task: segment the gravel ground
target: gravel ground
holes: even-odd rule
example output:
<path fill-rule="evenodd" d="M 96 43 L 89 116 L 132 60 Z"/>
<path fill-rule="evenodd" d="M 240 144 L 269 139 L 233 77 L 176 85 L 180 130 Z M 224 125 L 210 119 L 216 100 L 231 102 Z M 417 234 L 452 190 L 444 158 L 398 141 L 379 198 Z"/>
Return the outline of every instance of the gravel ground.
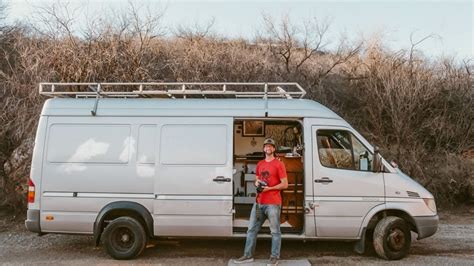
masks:
<path fill-rule="evenodd" d="M 409 256 L 402 260 L 388 262 L 377 258 L 373 250 L 369 250 L 367 254 L 359 255 L 352 251 L 352 243 L 323 241 L 311 242 L 283 240 L 282 247 L 282 259 L 307 259 L 313 264 L 395 264 L 444 265 L 448 264 L 465 265 L 474 265 L 474 208 L 470 207 L 456 212 L 441 212 L 441 222 L 438 232 L 432 237 L 418 241 L 414 239 Z M 13 264 L 116 264 L 132 263 L 130 261 L 116 261 L 110 258 L 102 247 L 94 247 L 91 236 L 65 235 L 48 234 L 41 237 L 33 233 L 27 232 L 22 223 L 22 218 L 13 218 L 9 216 L 3 216 L 0 220 L 0 263 Z M 183 240 L 159 240 L 149 244 L 143 254 L 132 262 L 136 264 L 189 265 L 227 265 L 229 259 L 237 257 L 243 253 L 244 239 L 220 240 L 205 240 L 185 239 Z M 259 240 L 256 253 L 256 258 L 268 258 L 270 249 L 270 240 Z"/>

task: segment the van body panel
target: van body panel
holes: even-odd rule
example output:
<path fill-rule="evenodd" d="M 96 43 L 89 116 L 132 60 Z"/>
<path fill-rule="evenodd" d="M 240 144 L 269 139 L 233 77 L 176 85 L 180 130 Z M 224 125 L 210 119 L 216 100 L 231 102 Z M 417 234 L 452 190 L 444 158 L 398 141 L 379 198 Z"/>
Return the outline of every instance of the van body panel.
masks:
<path fill-rule="evenodd" d="M 313 152 L 311 147 L 312 143 L 311 137 L 312 135 L 311 122 L 316 119 L 311 119 L 305 118 L 303 121 L 303 130 L 304 162 L 304 179 L 305 201 L 305 218 L 304 235 L 309 238 L 312 237 L 316 237 L 316 228 L 314 196 L 313 179 L 313 159 Z"/>
<path fill-rule="evenodd" d="M 142 117 L 266 117 L 265 111 L 269 117 L 317 117 L 343 121 L 338 115 L 326 107 L 314 101 L 305 99 L 268 99 L 268 103 L 265 99 L 154 99 L 136 99 L 102 98 L 98 101 L 97 110 L 97 116 Z M 95 99 L 85 99 L 55 98 L 46 101 L 43 108 L 42 115 L 53 116 L 90 116 L 96 101 Z"/>
<path fill-rule="evenodd" d="M 40 192 L 42 187 L 43 163 L 44 153 L 45 147 L 46 135 L 48 124 L 48 116 L 40 116 L 34 144 L 34 147 L 32 155 L 32 160 L 30 172 L 30 176 L 29 177 L 35 185 L 35 199 L 34 203 L 28 203 L 28 209 L 33 210 L 40 210 L 41 206 L 41 194 Z M 33 220 L 30 220 L 30 223 L 33 223 Z"/>
<path fill-rule="evenodd" d="M 351 128 L 341 126 L 313 125 L 311 134 L 313 155 L 313 184 L 316 224 L 316 236 L 321 237 L 358 237 L 363 219 L 371 209 L 378 205 L 384 204 L 385 200 L 384 187 L 384 178 L 382 173 L 374 173 L 370 171 L 361 171 L 333 168 L 323 166 L 319 157 L 317 138 L 317 130 L 344 130 L 353 133 Z M 329 179 L 331 183 L 318 183 L 317 181 L 325 178 Z"/>
<path fill-rule="evenodd" d="M 27 229 L 28 230 L 32 232 L 39 233 L 41 233 L 40 222 L 40 210 L 38 209 L 28 209 L 27 212 L 27 218 L 25 221 L 25 225 Z"/>
<path fill-rule="evenodd" d="M 194 215 L 199 216 L 201 215 L 206 216 L 208 215 L 227 216 L 231 213 L 232 209 L 232 197 L 222 197 L 218 199 L 214 199 L 206 200 L 205 196 L 202 197 L 193 197 L 193 199 L 176 197 L 172 199 L 157 199 L 154 205 L 155 211 L 155 215 L 182 215 L 184 210 L 186 210 L 185 213 L 191 216 Z"/>
<path fill-rule="evenodd" d="M 41 214 L 41 227 L 43 232 L 53 232 L 58 231 L 72 233 L 92 234 L 93 228 L 96 218 L 103 207 L 111 203 L 124 200 L 124 199 L 138 203 L 143 206 L 151 213 L 153 209 L 153 194 L 149 194 L 149 198 L 139 198 L 131 194 L 115 194 L 113 198 L 109 193 L 88 195 L 84 193 L 77 193 L 77 196 L 72 195 L 68 196 L 67 193 L 57 194 L 45 193 L 42 198 L 43 204 Z M 45 216 L 52 216 L 54 220 L 48 220 Z"/>
<path fill-rule="evenodd" d="M 384 204 L 380 204 L 375 206 L 370 210 L 367 213 L 363 219 L 363 221 L 362 221 L 358 235 L 360 238 L 362 235 L 365 231 L 364 229 L 367 227 L 371 219 L 379 212 L 387 209 L 385 202 Z"/>
<path fill-rule="evenodd" d="M 308 238 L 311 238 L 316 236 L 316 231 L 315 220 L 314 211 L 312 208 L 308 207 L 306 207 L 310 212 L 306 214 L 305 213 L 304 224 L 305 224 L 304 229 L 304 236 Z M 312 201 L 310 201 L 306 203 L 307 205 L 308 206 L 312 204 Z"/>
<path fill-rule="evenodd" d="M 93 224 L 98 213 L 106 204 L 116 201 L 127 199 L 139 202 L 151 212 L 154 196 L 153 187 L 155 166 L 153 162 L 146 164 L 139 163 L 139 157 L 142 152 L 139 148 L 142 141 L 140 137 L 140 126 L 156 123 L 156 118 L 84 117 L 55 116 L 48 119 L 48 127 L 46 136 L 41 188 L 38 192 L 41 196 L 42 201 L 41 214 L 41 227 L 47 232 L 91 233 L 93 229 Z M 52 216 L 55 220 L 46 220 L 46 216 Z"/>
<path fill-rule="evenodd" d="M 44 207 L 41 209 L 47 211 L 70 211 L 72 210 L 80 212 L 90 212 L 99 213 L 103 207 L 113 202 L 126 200 L 135 202 L 145 207 L 150 213 L 153 209 L 153 198 L 151 193 L 149 198 L 145 198 L 131 197 L 125 193 L 121 194 L 117 194 L 110 198 L 107 194 L 101 195 L 95 195 L 92 197 L 87 196 L 83 196 L 83 194 L 79 193 L 75 196 L 71 195 L 70 197 L 62 196 L 43 196 Z"/>
<path fill-rule="evenodd" d="M 232 237 L 232 219 L 229 219 L 228 215 L 221 216 L 213 215 L 188 215 L 185 214 L 181 215 L 154 215 L 155 231 L 155 235 L 160 236 L 192 236 L 201 237 L 224 236 Z"/>
<path fill-rule="evenodd" d="M 267 112 L 269 117 L 317 117 L 322 119 L 335 120 L 342 120 L 342 118 L 332 111 L 326 107 L 314 101 L 309 100 L 305 99 L 300 99 L 290 100 L 291 103 L 287 102 L 288 100 L 275 99 L 268 101 L 268 105 Z"/>
<path fill-rule="evenodd" d="M 141 124 L 155 123 L 156 119 L 105 117 L 90 117 L 50 117 L 48 121 L 48 129 L 45 160 L 43 166 L 42 192 L 86 192 L 109 193 L 153 193 L 153 186 L 154 166 L 137 163 L 137 153 L 138 129 Z"/>
<path fill-rule="evenodd" d="M 433 195 L 422 186 L 414 180 L 409 177 L 398 169 L 393 173 L 386 173 L 386 181 L 385 179 L 386 193 L 387 197 L 402 198 L 433 198 Z"/>
<path fill-rule="evenodd" d="M 94 212 L 66 211 L 45 211 L 47 210 L 41 212 L 40 216 L 42 232 L 48 233 L 49 232 L 74 233 L 75 234 L 93 234 L 93 224 L 98 213 Z M 50 221 L 48 217 L 54 217 L 54 219 Z"/>
<path fill-rule="evenodd" d="M 431 216 L 435 215 L 435 213 L 429 209 L 421 198 L 417 199 L 405 198 L 391 198 L 387 197 L 386 206 L 387 209 L 391 209 L 402 210 L 407 213 L 411 216 Z"/>
<path fill-rule="evenodd" d="M 418 232 L 418 236 L 417 238 L 418 240 L 426 238 L 435 234 L 438 228 L 439 219 L 438 215 L 435 215 L 431 216 L 417 216 L 413 217 Z"/>
<path fill-rule="evenodd" d="M 317 129 L 336 129 L 350 131 L 371 153 L 375 149 L 341 117 L 317 102 L 301 99 L 130 99 L 100 98 L 97 102 L 97 116 L 90 115 L 97 99 L 56 98 L 45 101 L 38 126 L 32 160 L 31 177 L 36 189 L 35 202 L 28 205 L 27 228 L 31 231 L 90 234 L 94 233 L 94 225 L 101 210 L 108 204 L 121 201 L 135 202 L 145 207 L 152 215 L 154 236 L 240 237 L 242 234 L 233 234 L 233 149 L 234 119 L 299 118 L 303 120 L 304 163 L 304 195 L 305 203 L 304 230 L 301 235 L 283 234 L 283 238 L 290 238 L 356 240 L 360 238 L 364 228 L 377 212 L 387 209 L 400 210 L 409 214 L 414 220 L 421 238 L 435 234 L 438 222 L 438 216 L 426 206 L 422 198 L 434 198 L 427 190 L 382 159 L 386 174 L 324 167 L 320 162 L 316 135 Z M 327 184 L 314 182 L 327 176 L 334 182 Z"/>
<path fill-rule="evenodd" d="M 198 118 L 190 117 L 180 117 L 178 118 L 161 118 L 158 124 L 159 151 L 157 155 L 157 167 L 154 188 L 156 196 L 153 213 L 154 219 L 154 231 L 156 235 L 167 236 L 232 236 L 233 202 L 233 173 L 233 117 Z"/>
<path fill-rule="evenodd" d="M 395 210 L 402 211 L 406 213 L 412 218 L 414 223 L 417 228 L 418 235 L 418 239 L 425 238 L 434 234 L 438 227 L 439 219 L 438 215 L 433 213 L 425 204 L 422 199 L 406 198 L 394 198 L 386 197 L 386 203 L 379 205 L 375 207 L 365 216 L 360 229 L 359 236 L 363 231 L 363 229 L 367 227 L 370 221 L 374 215 L 382 211 L 387 210 Z"/>

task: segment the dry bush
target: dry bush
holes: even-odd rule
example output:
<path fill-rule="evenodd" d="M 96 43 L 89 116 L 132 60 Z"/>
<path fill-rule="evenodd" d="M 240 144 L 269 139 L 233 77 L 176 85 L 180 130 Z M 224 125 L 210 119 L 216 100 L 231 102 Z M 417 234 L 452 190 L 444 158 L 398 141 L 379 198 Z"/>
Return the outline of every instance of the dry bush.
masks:
<path fill-rule="evenodd" d="M 309 97 L 327 105 L 346 119 L 372 142 L 381 147 L 384 156 L 397 160 L 403 170 L 430 189 L 441 203 L 454 203 L 470 200 L 473 178 L 472 161 L 461 159 L 461 152 L 474 147 L 472 122 L 474 118 L 473 111 L 472 66 L 467 60 L 462 66 L 447 59 L 431 63 L 415 52 L 414 45 L 411 50 L 395 52 L 387 50 L 381 45 L 354 43 L 342 38 L 334 51 L 325 51 L 327 24 L 312 21 L 298 26 L 286 18 L 278 22 L 265 18 L 266 30 L 254 44 L 244 40 L 227 40 L 212 34 L 212 24 L 179 27 L 174 38 L 164 38 L 160 12 L 139 15 L 140 10 L 132 6 L 128 11 L 109 20 L 91 20 L 79 38 L 71 21 L 71 13 L 45 9 L 41 17 L 46 26 L 28 26 L 18 27 L 7 34 L 2 33 L 0 41 L 0 77 L 2 113 L 2 127 L 0 131 L 0 175 L 4 178 L 1 190 L 6 194 L 1 199 L 4 205 L 25 206 L 23 195 L 30 161 L 32 140 L 44 98 L 38 95 L 36 84 L 42 81 L 112 82 L 120 81 L 296 81 L 309 90 Z"/>
<path fill-rule="evenodd" d="M 474 120 L 474 93 L 471 74 L 468 70 L 470 66 L 457 65 L 448 60 L 428 64 L 426 59 L 414 56 L 412 51 L 392 53 L 375 48 L 367 50 L 357 63 L 364 66 L 350 74 L 360 78 L 351 80 L 350 85 L 344 92 L 351 100 L 351 104 L 340 108 L 342 114 L 375 143 L 380 146 L 386 155 L 398 161 L 403 170 L 433 191 L 440 203 L 453 203 L 461 199 L 468 200 L 470 196 L 469 189 L 473 180 L 472 161 L 463 160 L 460 155 L 463 151 L 474 148 L 474 132 L 472 124 Z M 462 191 L 445 185 L 455 179 Z M 454 171 L 455 167 L 462 170 Z"/>

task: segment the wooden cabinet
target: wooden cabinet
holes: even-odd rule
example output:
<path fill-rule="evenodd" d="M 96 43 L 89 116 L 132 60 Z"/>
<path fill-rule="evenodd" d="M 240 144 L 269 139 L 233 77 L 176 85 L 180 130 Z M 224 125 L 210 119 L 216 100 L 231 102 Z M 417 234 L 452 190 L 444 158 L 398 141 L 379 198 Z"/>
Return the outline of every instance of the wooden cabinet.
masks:
<path fill-rule="evenodd" d="M 288 188 L 282 191 L 282 200 L 281 219 L 281 223 L 285 223 L 288 222 L 292 227 L 292 229 L 299 231 L 303 229 L 304 213 L 304 189 L 303 185 L 304 183 L 303 166 L 302 157 L 287 157 L 281 156 L 280 159 L 285 165 L 287 173 L 288 183 Z"/>

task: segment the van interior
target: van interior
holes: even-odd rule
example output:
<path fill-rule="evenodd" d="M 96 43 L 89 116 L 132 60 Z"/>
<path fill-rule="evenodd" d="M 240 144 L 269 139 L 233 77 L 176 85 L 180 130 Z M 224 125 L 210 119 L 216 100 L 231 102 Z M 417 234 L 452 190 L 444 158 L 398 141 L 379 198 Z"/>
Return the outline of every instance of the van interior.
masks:
<path fill-rule="evenodd" d="M 256 166 L 259 161 L 264 159 L 263 146 L 264 139 L 270 137 L 274 139 L 277 145 L 276 150 L 276 157 L 284 163 L 286 168 L 288 181 L 288 188 L 281 191 L 282 199 L 282 204 L 280 221 L 281 233 L 287 233 L 300 234 L 303 232 L 304 220 L 304 187 L 303 148 L 302 123 L 296 119 L 290 120 L 249 120 L 243 119 L 234 121 L 234 149 L 233 168 L 234 166 L 233 187 L 234 194 L 233 201 L 234 206 L 233 231 L 238 234 L 247 231 L 251 210 L 256 200 L 257 192 L 254 183 L 256 178 L 255 176 Z M 263 225 L 260 233 L 270 233 L 268 220 Z"/>

